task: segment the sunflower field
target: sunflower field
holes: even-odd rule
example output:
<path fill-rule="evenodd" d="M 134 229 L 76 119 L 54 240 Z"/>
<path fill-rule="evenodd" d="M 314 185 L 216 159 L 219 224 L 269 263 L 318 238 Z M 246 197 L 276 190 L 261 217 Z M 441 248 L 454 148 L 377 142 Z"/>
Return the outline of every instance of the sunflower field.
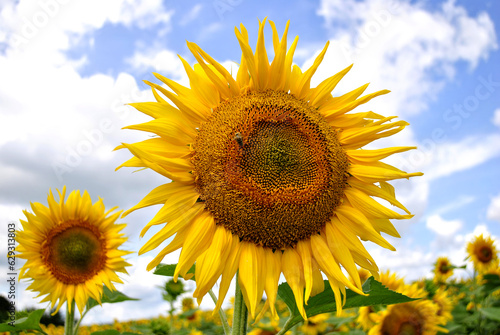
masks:
<path fill-rule="evenodd" d="M 459 266 L 450 263 L 448 257 L 439 257 L 434 265 L 434 275 L 432 279 L 423 279 L 413 282 L 406 282 L 394 272 L 388 271 L 380 273 L 380 283 L 374 281 L 369 272 L 359 268 L 359 274 L 364 283 L 363 287 L 365 292 L 375 292 L 386 299 L 395 299 L 390 292 L 403 294 L 413 300 L 392 305 L 376 304 L 344 309 L 337 315 L 334 306 L 311 300 L 310 304 L 306 306 L 307 320 L 297 320 L 291 328 L 285 332 L 280 331 L 285 327 L 285 321 L 294 315 L 299 316 L 295 303 L 286 284 L 279 285 L 276 309 L 280 318 L 275 318 L 270 311 L 266 309 L 266 301 L 262 299 L 258 309 L 263 311 L 257 318 L 249 321 L 248 334 L 270 335 L 275 334 L 299 334 L 312 335 L 343 334 L 500 334 L 500 271 L 498 253 L 491 239 L 478 236 L 466 246 L 469 253 L 467 263 Z M 214 312 L 197 308 L 195 302 L 183 288 L 182 281 L 175 283 L 170 278 L 163 289 L 165 300 L 173 302 L 180 299 L 182 307 L 176 310 L 173 306 L 168 315 L 160 315 L 156 318 L 121 322 L 116 320 L 111 324 L 104 324 L 79 327 L 78 334 L 84 335 L 153 334 L 161 335 L 176 334 L 187 335 L 224 334 L 222 321 Z M 37 334 L 62 335 L 66 333 L 63 325 L 39 324 L 45 310 L 39 310 L 29 314 L 25 312 L 18 312 L 18 334 Z M 108 303 L 116 303 L 131 299 L 118 292 L 113 292 L 105 288 L 102 301 L 108 309 Z M 158 275 L 170 275 L 175 267 L 162 264 L 154 271 Z M 234 298 L 230 298 L 233 307 L 223 310 L 231 327 L 234 314 Z M 467 264 L 475 270 L 471 273 L 465 269 Z M 449 279 L 454 274 L 459 275 L 461 279 Z M 6 330 L 7 324 L 0 325 L 0 330 Z M 357 293 L 352 293 L 348 299 L 354 299 Z M 320 294 L 327 297 L 326 291 Z M 3 335 L 13 332 L 0 332 Z M 27 331 L 21 331 L 24 326 Z"/>
<path fill-rule="evenodd" d="M 160 83 L 147 82 L 156 101 L 129 104 L 152 120 L 124 128 L 148 133 L 141 142 L 120 144 L 114 149 L 128 151 L 132 156 L 115 169 L 128 167 L 155 172 L 165 180 L 127 211 L 106 208 L 102 198 L 93 201 L 87 191 L 60 189 L 57 196 L 50 190 L 46 204 L 33 202 L 15 235 L 17 247 L 8 254 L 24 260 L 18 274 L 56 316 L 63 306 L 66 316 L 62 326 L 43 321 L 44 310 L 18 311 L 6 310 L 0 332 L 23 334 L 107 335 L 162 334 L 367 334 L 371 335 L 438 334 L 500 334 L 500 270 L 496 241 L 479 234 L 464 247 L 469 257 L 460 264 L 454 264 L 445 256 L 436 259 L 433 278 L 409 282 L 392 271 L 381 271 L 363 243 L 368 241 L 384 249 L 396 250 L 386 237 L 401 238 L 392 221 L 412 219 L 413 215 L 397 198 L 392 181 L 422 176 L 421 172 L 407 172 L 382 161 L 389 156 L 417 149 L 414 145 L 374 149 L 371 142 L 400 133 L 409 125 L 406 121 L 359 109 L 370 100 L 390 93 L 385 89 L 365 94 L 368 83 L 342 95 L 336 95 L 335 87 L 351 71 L 351 65 L 311 88 L 311 79 L 324 58 L 328 42 L 307 70 L 293 64 L 298 38 L 287 46 L 288 22 L 281 37 L 273 21 L 260 20 L 256 46 L 253 51 L 244 24 L 234 30 L 242 53 L 238 71 L 234 75 L 196 44 L 187 41 L 187 47 L 197 61 L 193 67 L 180 56 L 189 84 L 189 88 L 157 73 L 153 74 Z M 153 218 L 141 226 L 140 237 L 155 231 L 142 246 L 137 254 L 156 253 L 146 268 L 154 276 L 164 276 L 166 281 L 160 293 L 170 306 L 168 313 L 152 319 L 86 326 L 81 322 L 90 310 L 137 299 L 121 293 L 114 285 L 123 284 L 131 265 L 126 259 L 133 251 L 123 249 L 127 238 L 122 231 L 127 225 L 118 221 L 137 210 L 156 205 L 160 206 Z M 265 25 L 271 25 L 274 59 L 269 61 L 264 36 Z M 195 306 L 208 296 L 214 301 L 214 310 L 202 310 Z M 163 264 L 166 256 L 180 250 L 177 264 Z M 195 284 L 194 292 L 184 292 L 186 280 Z M 223 304 L 232 297 L 230 309 Z M 234 281 L 234 294 L 228 290 Z"/>

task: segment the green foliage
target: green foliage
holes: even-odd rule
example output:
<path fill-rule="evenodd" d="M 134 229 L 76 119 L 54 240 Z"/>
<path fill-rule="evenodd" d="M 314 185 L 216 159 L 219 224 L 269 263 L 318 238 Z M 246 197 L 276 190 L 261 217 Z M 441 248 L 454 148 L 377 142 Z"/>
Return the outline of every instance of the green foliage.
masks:
<path fill-rule="evenodd" d="M 152 334 L 157 335 L 169 335 L 170 333 L 170 327 L 168 321 L 164 319 L 155 319 L 151 321 L 150 326 L 150 327 Z"/>
<path fill-rule="evenodd" d="M 135 298 L 131 298 L 122 293 L 118 291 L 113 291 L 108 288 L 105 286 L 103 286 L 103 295 L 101 301 L 101 303 L 117 303 L 125 301 L 135 301 L 140 300 Z M 91 298 L 89 298 L 86 305 L 87 311 L 96 306 L 100 304 L 95 300 Z"/>
<path fill-rule="evenodd" d="M 175 276 L 174 275 L 175 269 L 177 265 L 178 264 L 159 264 L 155 269 L 154 274 L 159 275 L 171 277 Z M 194 272 L 195 274 L 195 265 L 194 265 L 188 270 L 187 274 L 193 274 L 192 278 L 189 279 L 195 281 Z"/>
<path fill-rule="evenodd" d="M 371 276 L 363 285 L 363 292 L 368 294 L 368 296 L 360 295 L 348 289 L 346 293 L 346 302 L 344 306 L 345 309 L 354 307 L 369 306 L 384 304 L 394 304 L 407 302 L 415 300 L 399 293 L 390 290 L 377 281 Z M 320 314 L 337 311 L 334 294 L 330 286 L 329 282 L 324 280 L 325 290 L 317 295 L 309 299 L 308 305 L 304 306 L 307 316 L 310 317 Z M 290 319 L 287 323 L 287 330 L 304 320 L 298 310 L 293 292 L 286 282 L 278 286 L 278 294 L 287 305 L 291 313 Z"/>
<path fill-rule="evenodd" d="M 126 332 L 124 332 L 122 333 L 116 330 L 114 330 L 110 329 L 112 330 L 107 330 L 92 332 L 91 335 L 138 335 L 138 333 Z"/>
<path fill-rule="evenodd" d="M 498 294 L 494 292 L 500 290 L 500 277 L 497 275 L 484 275 L 480 283 L 477 278 L 469 281 L 469 283 L 464 283 L 457 285 L 450 285 L 453 289 L 457 290 L 462 297 L 452 311 L 453 321 L 449 322 L 446 327 L 451 335 L 456 334 L 474 334 L 481 335 L 500 334 L 500 302 Z"/>
<path fill-rule="evenodd" d="M 45 309 L 39 309 L 29 313 L 25 316 L 18 315 L 22 317 L 16 319 L 13 326 L 7 323 L 0 324 L 0 332 L 10 332 L 13 334 L 25 330 L 32 330 L 43 331 L 40 327 L 40 321 L 44 313 Z M 25 314 L 27 313 L 22 313 Z"/>

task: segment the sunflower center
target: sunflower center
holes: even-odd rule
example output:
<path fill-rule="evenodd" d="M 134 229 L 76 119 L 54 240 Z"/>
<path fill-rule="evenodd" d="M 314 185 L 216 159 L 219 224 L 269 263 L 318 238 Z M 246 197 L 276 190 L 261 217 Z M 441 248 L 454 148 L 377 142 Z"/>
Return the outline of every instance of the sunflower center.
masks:
<path fill-rule="evenodd" d="M 439 269 L 442 274 L 447 274 L 450 269 L 449 265 L 447 263 L 443 263 L 441 264 Z"/>
<path fill-rule="evenodd" d="M 337 131 L 328 124 L 315 108 L 287 93 L 269 90 L 261 92 L 250 92 L 222 103 L 214 110 L 212 116 L 200 129 L 194 145 L 193 163 L 197 189 L 208 210 L 212 213 L 217 224 L 222 225 L 243 240 L 274 249 L 293 247 L 298 241 L 303 240 L 320 231 L 332 215 L 342 198 L 347 176 L 347 157 L 337 138 Z"/>
<path fill-rule="evenodd" d="M 105 245 L 104 240 L 97 228 L 85 222 L 75 221 L 69 221 L 57 227 L 50 232 L 46 241 L 42 247 L 42 256 L 45 263 L 56 278 L 60 281 L 66 284 L 77 284 L 82 283 L 93 277 L 105 266 L 106 258 Z"/>
<path fill-rule="evenodd" d="M 415 310 L 411 308 L 405 308 L 405 306 L 398 310 L 392 310 L 390 314 L 385 317 L 381 329 L 381 334 L 388 335 L 394 334 L 395 335 L 419 335 L 423 334 L 423 325 L 424 321 L 419 313 Z"/>
<path fill-rule="evenodd" d="M 478 258 L 481 262 L 486 263 L 490 262 L 492 260 L 493 256 L 492 249 L 486 246 L 482 246 L 484 247 L 481 247 L 478 253 Z"/>
<path fill-rule="evenodd" d="M 398 335 L 418 335 L 422 334 L 420 325 L 409 322 L 402 323 L 399 329 Z"/>

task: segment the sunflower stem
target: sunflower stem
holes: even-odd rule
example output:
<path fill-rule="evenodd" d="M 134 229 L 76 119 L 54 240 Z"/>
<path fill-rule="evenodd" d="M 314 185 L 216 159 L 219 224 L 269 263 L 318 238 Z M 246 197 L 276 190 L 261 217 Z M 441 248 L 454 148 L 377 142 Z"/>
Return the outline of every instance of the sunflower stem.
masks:
<path fill-rule="evenodd" d="M 284 335 L 289 329 L 293 327 L 294 326 L 290 326 L 291 322 L 292 324 L 292 317 L 289 317 L 280 331 L 275 335 Z"/>
<path fill-rule="evenodd" d="M 220 317 L 224 331 L 224 334 L 226 335 L 230 335 L 231 333 L 231 329 L 229 326 L 227 319 L 227 317 L 223 309 L 221 307 L 218 311 L 218 313 Z M 217 298 L 213 292 L 211 288 L 209 291 L 210 296 L 216 305 L 217 305 Z"/>
<path fill-rule="evenodd" d="M 239 275 L 239 270 L 236 275 L 235 303 L 234 309 L 233 324 L 232 335 L 243 335 L 247 334 L 247 329 L 248 311 L 240 288 L 238 279 Z"/>
<path fill-rule="evenodd" d="M 74 330 L 74 335 L 77 335 L 78 333 L 79 327 L 81 322 L 89 310 L 90 309 L 86 308 L 84 313 L 81 316 L 77 322 Z"/>
<path fill-rule="evenodd" d="M 71 305 L 71 307 L 69 302 L 67 303 L 67 307 L 65 323 L 65 335 L 75 335 L 73 334 L 74 324 L 74 313 L 76 305 L 75 307 L 75 301 L 73 298 Z"/>

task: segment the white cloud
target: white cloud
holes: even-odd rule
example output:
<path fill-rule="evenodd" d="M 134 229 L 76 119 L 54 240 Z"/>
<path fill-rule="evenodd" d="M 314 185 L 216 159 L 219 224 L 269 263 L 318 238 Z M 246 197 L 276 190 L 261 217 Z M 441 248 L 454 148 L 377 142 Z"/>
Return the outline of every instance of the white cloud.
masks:
<path fill-rule="evenodd" d="M 447 237 L 454 235 L 462 227 L 463 223 L 461 220 L 444 220 L 441 216 L 436 214 L 429 217 L 426 223 L 426 227 L 437 234 L 441 236 Z"/>
<path fill-rule="evenodd" d="M 492 220 L 500 222 L 500 194 L 499 194 L 493 198 L 490 203 L 487 210 L 487 219 Z"/>
<path fill-rule="evenodd" d="M 169 78 L 171 78 L 179 82 L 184 85 L 188 82 L 188 79 L 181 61 L 175 52 L 162 48 L 157 51 L 151 49 L 148 51 L 136 51 L 132 57 L 125 60 L 132 68 L 136 70 L 157 72 Z"/>
<path fill-rule="evenodd" d="M 461 234 L 456 232 L 447 236 L 436 234 L 435 238 L 427 245 L 417 244 L 411 232 L 401 233 L 402 239 L 388 239 L 396 248 L 395 252 L 370 244 L 366 246 L 372 256 L 381 270 L 390 270 L 405 278 L 408 282 L 425 277 L 430 278 L 433 276 L 432 271 L 433 265 L 438 257 L 445 256 L 449 258 L 452 263 L 457 266 L 461 266 L 467 263 L 467 270 L 456 269 L 454 274 L 454 278 L 469 278 L 472 274 L 472 266 L 464 261 L 467 256 L 466 248 L 468 243 L 474 239 L 477 235 L 489 236 L 494 240 L 498 241 L 498 237 L 491 234 L 486 225 L 481 224 L 474 227 L 472 231 L 470 230 Z"/>
<path fill-rule="evenodd" d="M 471 203 L 475 200 L 475 198 L 471 196 L 461 196 L 457 199 L 453 199 L 453 201 L 433 211 L 434 216 L 435 215 L 442 215 L 456 210 L 462 208 L 462 207 Z"/>
<path fill-rule="evenodd" d="M 371 80 L 373 84 L 372 90 L 387 88 L 393 91 L 391 98 L 372 104 L 378 112 L 390 115 L 406 115 L 422 111 L 430 99 L 435 98 L 445 82 L 454 75 L 454 63 L 462 59 L 474 68 L 479 60 L 487 57 L 490 51 L 497 48 L 494 25 L 487 13 L 481 13 L 475 18 L 470 16 L 463 7 L 457 6 L 452 0 L 445 3 L 442 9 L 437 11 L 427 11 L 423 2 L 394 1 L 389 3 L 381 0 L 350 1 L 332 0 L 322 0 L 318 14 L 325 18 L 326 26 L 331 35 L 331 51 L 326 55 L 322 70 L 315 80 L 319 82 L 328 74 L 334 73 L 354 62 L 354 67 L 341 86 L 351 89 Z M 311 58 L 308 63 L 313 63 Z"/>
<path fill-rule="evenodd" d="M 65 50 L 72 40 L 76 39 L 87 33 L 100 28 L 106 23 L 121 24 L 128 26 L 134 26 L 144 29 L 158 24 L 162 26 L 158 31 L 165 34 L 170 28 L 170 22 L 173 12 L 166 9 L 161 0 L 112 0 L 104 2 L 95 0 L 85 1 L 68 1 L 45 0 L 36 3 L 25 1 L 7 3 L 0 12 L 0 28 L 8 33 L 4 36 L 4 41 L 8 41 L 11 47 L 21 47 L 24 51 L 33 41 L 46 36 L 50 36 L 49 46 L 58 46 Z"/>
<path fill-rule="evenodd" d="M 196 4 L 189 12 L 182 16 L 179 23 L 181 26 L 185 26 L 193 21 L 198 18 L 200 13 L 203 8 L 203 5 L 201 4 Z"/>
<path fill-rule="evenodd" d="M 420 145 L 419 149 L 400 156 L 393 159 L 398 167 L 410 170 L 422 170 L 425 174 L 424 178 L 431 180 L 451 175 L 454 173 L 466 170 L 480 165 L 487 161 L 500 155 L 500 147 L 497 145 L 500 141 L 500 134 L 486 134 L 479 136 L 468 136 L 457 142 L 427 143 Z"/>
<path fill-rule="evenodd" d="M 494 111 L 494 115 L 492 121 L 495 126 L 500 127 L 500 108 L 498 108 Z"/>

